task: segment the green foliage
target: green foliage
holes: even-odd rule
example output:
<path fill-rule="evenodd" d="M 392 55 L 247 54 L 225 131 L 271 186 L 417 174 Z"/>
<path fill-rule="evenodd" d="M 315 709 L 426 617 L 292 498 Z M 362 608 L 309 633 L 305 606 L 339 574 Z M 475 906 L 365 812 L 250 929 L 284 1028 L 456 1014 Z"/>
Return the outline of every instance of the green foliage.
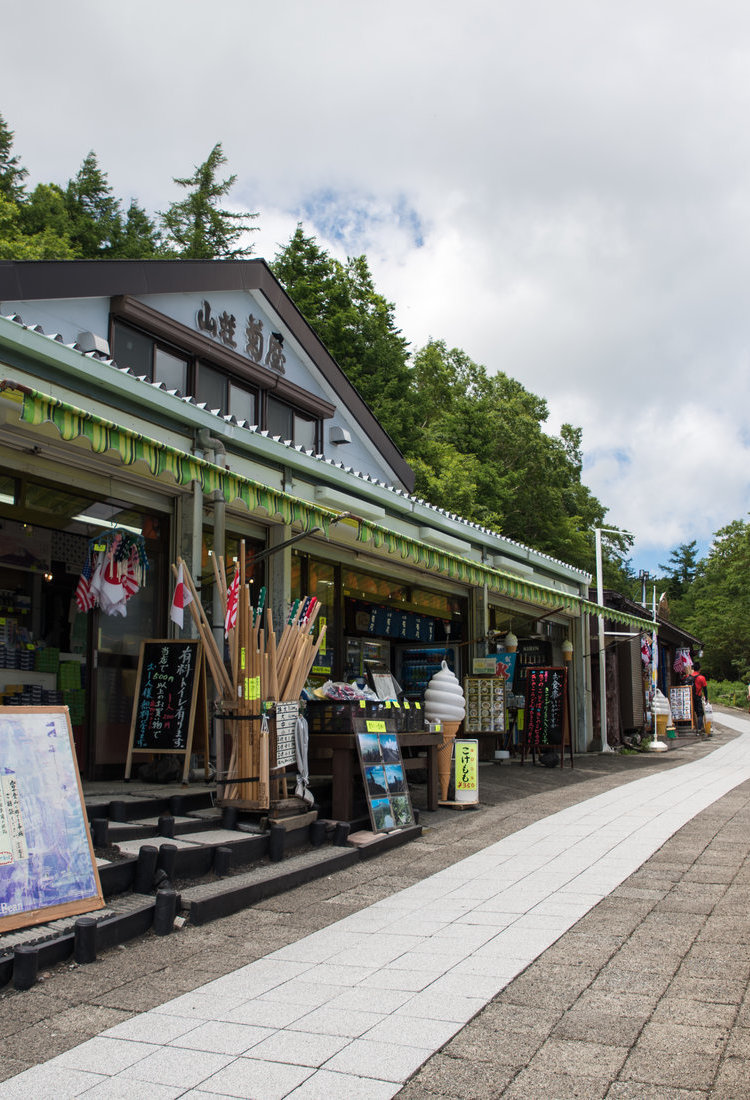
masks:
<path fill-rule="evenodd" d="M 236 174 L 220 181 L 216 178 L 219 170 L 227 161 L 220 143 L 216 143 L 205 161 L 196 168 L 192 176 L 173 180 L 180 186 L 190 190 L 183 200 L 171 204 L 161 216 L 167 251 L 180 258 L 191 259 L 233 259 L 249 255 L 252 251 L 252 245 L 241 247 L 238 241 L 246 232 L 258 228 L 247 224 L 259 215 L 230 212 L 220 208 L 218 204 L 227 194 L 236 180 Z"/>
<path fill-rule="evenodd" d="M 666 591 L 670 605 L 683 598 L 696 576 L 698 566 L 697 543 L 695 540 L 689 543 L 681 544 L 671 551 L 668 565 L 659 564 L 659 569 L 663 570 L 666 581 Z"/>
<path fill-rule="evenodd" d="M 413 436 L 416 424 L 407 360 L 408 344 L 396 326 L 394 318 L 395 307 L 376 291 L 366 256 L 349 257 L 344 265 L 320 247 L 313 237 L 306 237 L 299 223 L 288 244 L 277 253 L 270 267 L 300 311 L 377 416 L 383 426 L 402 450 Z"/>
<path fill-rule="evenodd" d="M 122 232 L 122 220 L 119 201 L 115 197 L 106 175 L 100 168 L 94 151 L 90 151 L 86 156 L 76 176 L 68 182 L 64 195 L 68 221 L 68 235 L 76 254 L 83 258 L 112 257 L 116 255 L 119 238 Z"/>
<path fill-rule="evenodd" d="M 8 127 L 2 114 L 0 114 L 0 197 L 13 203 L 22 201 L 25 189 L 24 180 L 28 174 L 16 155 L 12 155 L 14 133 Z"/>
<path fill-rule="evenodd" d="M 432 341 L 415 354 L 411 373 L 420 427 L 407 443 L 407 457 L 417 472 L 417 493 L 437 505 L 583 569 L 594 571 L 594 527 L 601 526 L 607 511 L 581 482 L 581 430 L 564 424 L 559 437 L 546 434 L 543 427 L 548 415 L 546 402 L 500 371 L 493 376 L 459 349 L 448 349 L 444 341 Z M 611 536 L 612 551 L 606 557 L 610 574 L 627 575 L 627 564 L 615 551 L 629 547 L 629 535 Z"/>
<path fill-rule="evenodd" d="M 740 707 L 747 710 L 747 684 L 739 680 L 716 680 L 708 679 L 707 684 L 708 698 L 713 703 L 726 706 Z"/>
<path fill-rule="evenodd" d="M 708 556 L 698 564 L 696 575 L 680 606 L 680 623 L 702 640 L 704 651 L 703 666 L 706 673 L 718 679 L 734 679 L 747 676 L 750 671 L 750 562 L 750 525 L 742 520 L 736 520 L 716 532 Z"/>
<path fill-rule="evenodd" d="M 25 232 L 22 224 L 21 213 L 17 204 L 0 195 L 0 260 L 42 260 L 75 258 L 75 254 L 66 237 L 59 237 L 52 226 L 33 233 Z"/>

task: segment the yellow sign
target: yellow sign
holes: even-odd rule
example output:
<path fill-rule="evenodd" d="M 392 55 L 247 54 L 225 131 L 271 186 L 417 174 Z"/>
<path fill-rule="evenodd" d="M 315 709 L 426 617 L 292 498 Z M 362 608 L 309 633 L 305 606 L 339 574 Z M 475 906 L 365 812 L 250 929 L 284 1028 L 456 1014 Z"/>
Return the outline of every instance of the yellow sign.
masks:
<path fill-rule="evenodd" d="M 367 720 L 366 725 L 367 731 L 371 733 L 383 733 L 387 732 L 385 720 Z"/>
<path fill-rule="evenodd" d="M 455 791 L 476 793 L 478 789 L 478 741 L 474 740 L 460 741 L 456 739 L 455 746 Z"/>

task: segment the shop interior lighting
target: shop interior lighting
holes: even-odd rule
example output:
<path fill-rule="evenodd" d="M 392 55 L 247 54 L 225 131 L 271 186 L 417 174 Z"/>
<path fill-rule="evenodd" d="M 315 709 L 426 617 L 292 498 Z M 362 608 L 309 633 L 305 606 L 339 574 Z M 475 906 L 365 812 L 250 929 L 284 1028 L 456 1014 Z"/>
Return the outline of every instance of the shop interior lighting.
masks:
<path fill-rule="evenodd" d="M 100 517 L 84 514 L 79 514 L 71 517 L 72 521 L 76 521 L 103 529 L 111 530 L 118 529 L 138 535 L 142 534 L 141 528 L 134 527 L 123 523 L 119 523 L 114 520 L 106 520 Z"/>
<path fill-rule="evenodd" d="M 0 503 L 7 504 L 15 504 L 15 495 L 13 494 L 0 493 Z"/>

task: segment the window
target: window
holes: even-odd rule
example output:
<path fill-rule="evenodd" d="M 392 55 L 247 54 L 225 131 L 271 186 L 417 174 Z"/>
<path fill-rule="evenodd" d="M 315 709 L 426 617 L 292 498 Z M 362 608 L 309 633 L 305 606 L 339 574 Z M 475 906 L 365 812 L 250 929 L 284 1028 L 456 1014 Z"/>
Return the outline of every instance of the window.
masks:
<path fill-rule="evenodd" d="M 187 357 L 183 357 L 156 344 L 153 338 L 115 321 L 113 328 L 114 357 L 119 366 L 126 366 L 137 375 L 147 377 L 150 381 L 161 382 L 169 389 L 177 390 L 185 396 L 190 390 L 189 368 L 190 362 Z"/>
<path fill-rule="evenodd" d="M 208 409 L 217 409 L 222 413 L 227 413 L 227 381 L 226 376 L 216 369 L 202 362 L 198 365 L 198 376 L 194 395 L 197 402 L 201 403 L 205 402 Z"/>
<path fill-rule="evenodd" d="M 238 420 L 244 420 L 250 425 L 258 425 L 257 404 L 256 392 L 229 381 L 229 412 Z"/>
<path fill-rule="evenodd" d="M 163 383 L 168 390 L 177 390 L 181 395 L 185 395 L 189 392 L 188 385 L 188 361 L 172 354 L 157 346 L 155 347 L 153 381 Z"/>
<path fill-rule="evenodd" d="M 129 367 L 137 376 L 144 375 L 152 381 L 153 359 L 153 347 L 154 341 L 148 337 L 115 321 L 114 328 L 114 357 L 118 365 Z"/>
<path fill-rule="evenodd" d="M 270 435 L 317 452 L 320 448 L 320 420 L 314 413 L 308 414 L 270 394 L 263 400 L 264 390 L 243 377 L 242 372 L 222 367 L 191 354 L 129 326 L 118 320 L 112 320 L 112 342 L 114 357 L 119 365 L 177 392 L 182 396 L 191 396 L 198 403 L 225 416 L 230 415 L 248 425 L 267 429 Z"/>
<path fill-rule="evenodd" d="M 278 436 L 284 441 L 289 440 L 295 444 L 314 449 L 316 448 L 317 434 L 317 421 L 298 413 L 288 405 L 270 396 L 267 402 L 267 428 L 271 436 Z"/>

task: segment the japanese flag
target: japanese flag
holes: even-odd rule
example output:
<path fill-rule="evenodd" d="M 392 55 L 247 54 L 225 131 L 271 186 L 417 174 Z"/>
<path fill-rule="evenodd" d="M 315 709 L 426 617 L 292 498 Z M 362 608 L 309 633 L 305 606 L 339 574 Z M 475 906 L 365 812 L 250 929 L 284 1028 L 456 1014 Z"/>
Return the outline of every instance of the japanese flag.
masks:
<path fill-rule="evenodd" d="M 238 613 L 238 604 L 240 573 L 239 566 L 237 566 L 234 575 L 233 579 L 227 594 L 227 604 L 225 622 L 225 634 L 235 627 Z"/>
<path fill-rule="evenodd" d="M 178 569 L 177 580 L 170 611 L 170 619 L 182 629 L 184 624 L 184 608 L 188 606 L 192 601 L 193 597 L 188 587 L 184 582 L 183 564 L 180 564 Z"/>

